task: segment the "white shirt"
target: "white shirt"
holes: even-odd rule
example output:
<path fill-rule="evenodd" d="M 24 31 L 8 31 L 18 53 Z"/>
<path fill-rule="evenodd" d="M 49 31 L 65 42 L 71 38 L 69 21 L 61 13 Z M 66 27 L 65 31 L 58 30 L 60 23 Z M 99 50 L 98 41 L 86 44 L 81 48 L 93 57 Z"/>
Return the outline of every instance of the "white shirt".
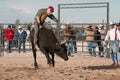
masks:
<path fill-rule="evenodd" d="M 23 31 L 24 30 L 19 30 L 17 31 L 21 34 Z"/>
<path fill-rule="evenodd" d="M 106 33 L 105 29 L 100 29 L 99 31 L 101 34 L 101 39 L 104 40 L 105 36 L 105 31 Z"/>
<path fill-rule="evenodd" d="M 105 37 L 105 41 L 112 40 L 112 41 L 115 40 L 115 30 L 117 35 L 117 40 L 119 40 L 120 42 L 120 30 L 117 29 L 116 31 L 116 28 L 114 28 L 108 31 L 106 36 Z"/>

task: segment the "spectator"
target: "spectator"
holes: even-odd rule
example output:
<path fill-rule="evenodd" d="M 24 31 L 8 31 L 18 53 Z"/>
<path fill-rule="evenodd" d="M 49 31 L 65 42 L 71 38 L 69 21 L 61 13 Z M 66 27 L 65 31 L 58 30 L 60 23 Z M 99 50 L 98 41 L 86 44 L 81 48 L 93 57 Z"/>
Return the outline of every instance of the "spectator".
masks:
<path fill-rule="evenodd" d="M 114 27 L 114 23 L 110 23 L 109 27 L 110 25 L 110 29 L 107 34 L 105 38 L 105 42 L 108 42 L 109 41 L 110 50 L 111 56 L 112 61 L 113 61 L 112 65 L 113 65 L 117 64 L 118 66 L 118 59 L 117 54 L 119 51 L 119 45 L 120 37 L 120 33 L 119 29 L 120 23 L 117 25 L 117 28 Z"/>
<path fill-rule="evenodd" d="M 77 27 L 73 26 L 72 31 L 73 35 L 72 33 L 73 46 L 73 52 L 77 53 L 77 48 L 76 39 L 76 35 L 78 32 Z"/>
<path fill-rule="evenodd" d="M 2 34 L 2 30 L 0 30 L 0 55 L 1 57 L 2 45 L 2 36 L 1 38 Z M 0 27 L 1 27 L 1 26 L 0 25 Z"/>
<path fill-rule="evenodd" d="M 104 40 L 105 38 L 105 34 L 106 32 L 104 28 L 104 25 L 100 24 L 99 27 L 99 31 L 101 34 L 101 40 Z"/>
<path fill-rule="evenodd" d="M 14 31 L 14 36 L 12 42 L 12 47 L 16 47 L 17 49 L 18 45 L 17 34 L 17 29 L 15 27 L 17 26 L 12 26 L 12 30 Z"/>
<path fill-rule="evenodd" d="M 63 42 L 61 43 L 65 43 L 65 44 L 67 48 L 67 52 L 68 56 L 70 56 L 72 52 L 72 49 L 73 45 L 71 40 L 67 40 L 69 39 L 69 36 L 65 35 L 63 37 Z"/>
<path fill-rule="evenodd" d="M 99 25 L 99 31 L 101 35 L 101 45 L 103 45 L 103 42 L 105 38 L 105 33 L 106 33 L 106 30 L 104 29 L 104 25 L 101 24 Z M 101 55 L 102 58 L 104 56 L 104 47 L 103 46 L 101 46 L 101 53 L 99 55 Z M 101 53 L 103 53 L 101 54 Z"/>
<path fill-rule="evenodd" d="M 71 26 L 72 25 L 68 24 L 66 26 L 65 24 L 64 35 L 64 40 L 66 41 L 67 53 L 69 56 L 70 56 L 73 51 L 73 46 L 72 33 Z"/>
<path fill-rule="evenodd" d="M 26 31 L 27 33 L 27 35 L 26 40 L 29 41 L 30 41 L 30 31 L 31 27 L 28 27 Z"/>
<path fill-rule="evenodd" d="M 120 60 L 120 42 L 119 45 L 119 49 L 117 54 L 118 58 L 117 56 L 119 62 Z M 117 27 L 117 29 L 120 33 L 120 22 L 116 25 Z M 120 41 L 120 36 L 119 39 Z"/>
<path fill-rule="evenodd" d="M 95 50 L 96 44 L 94 40 L 95 33 L 92 28 L 92 25 L 88 25 L 86 29 L 86 39 L 88 47 L 89 55 L 92 56 L 96 56 L 96 54 Z"/>
<path fill-rule="evenodd" d="M 109 58 L 110 58 L 110 50 L 111 49 L 107 48 L 107 44 L 108 46 L 109 41 L 105 41 L 105 40 L 104 38 L 103 47 L 106 47 L 106 50 L 107 54 L 105 56 Z M 115 23 L 114 22 L 110 22 L 109 25 L 109 30 L 108 29 L 107 33 L 108 35 L 110 30 L 114 28 Z M 107 35 L 104 37 L 106 38 Z"/>
<path fill-rule="evenodd" d="M 11 46 L 14 35 L 14 31 L 11 29 L 11 25 L 8 25 L 7 29 L 4 30 L 4 35 L 7 42 L 7 50 L 10 54 L 11 52 Z"/>
<path fill-rule="evenodd" d="M 98 46 L 99 52 L 99 56 L 102 57 L 104 56 L 100 53 L 103 53 L 103 47 L 101 41 L 101 32 L 100 34 L 98 26 L 95 26 L 95 41 Z"/>
<path fill-rule="evenodd" d="M 25 45 L 27 34 L 27 32 L 21 28 L 23 27 L 21 26 L 17 27 L 19 28 L 17 32 L 17 36 L 18 42 L 19 54 L 21 51 L 21 46 L 23 46 L 23 49 L 22 49 L 24 53 L 26 49 L 25 50 Z"/>

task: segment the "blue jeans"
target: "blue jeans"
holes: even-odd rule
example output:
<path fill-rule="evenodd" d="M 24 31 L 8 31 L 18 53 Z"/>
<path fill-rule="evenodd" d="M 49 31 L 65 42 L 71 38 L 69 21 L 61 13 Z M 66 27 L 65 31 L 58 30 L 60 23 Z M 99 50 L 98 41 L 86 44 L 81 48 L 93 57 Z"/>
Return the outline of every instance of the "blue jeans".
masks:
<path fill-rule="evenodd" d="M 67 48 L 67 54 L 70 55 L 73 51 L 73 42 L 71 41 L 67 41 L 65 44 Z"/>
<path fill-rule="evenodd" d="M 96 41 L 96 43 L 98 46 L 99 51 L 99 55 L 104 55 L 100 53 L 103 53 L 104 49 L 102 45 L 102 41 Z"/>
<path fill-rule="evenodd" d="M 9 52 L 11 52 L 11 48 L 12 40 L 7 40 L 7 52 L 11 53 Z"/>
<path fill-rule="evenodd" d="M 118 57 L 117 53 L 119 52 L 119 41 L 115 40 L 114 41 L 110 41 L 109 45 L 110 47 L 111 54 L 111 58 L 113 62 L 114 64 L 116 60 L 118 63 Z"/>
<path fill-rule="evenodd" d="M 95 49 L 96 45 L 96 42 L 92 41 L 87 41 L 88 49 L 89 55 L 97 56 L 96 55 Z"/>
<path fill-rule="evenodd" d="M 118 61 L 118 57 L 117 53 L 111 53 L 111 58 L 114 63 L 116 59 L 117 62 Z"/>
<path fill-rule="evenodd" d="M 24 53 L 26 49 L 25 48 L 25 41 L 20 42 L 22 41 L 18 41 L 18 45 L 19 53 L 21 52 L 21 48 L 22 46 L 22 50 Z"/>
<path fill-rule="evenodd" d="M 73 50 L 76 54 L 77 52 L 77 47 L 76 40 L 73 40 Z"/>
<path fill-rule="evenodd" d="M 114 53 L 115 51 L 116 53 L 119 52 L 119 41 L 115 40 L 116 41 L 110 41 L 109 45 L 110 47 L 110 51 Z"/>

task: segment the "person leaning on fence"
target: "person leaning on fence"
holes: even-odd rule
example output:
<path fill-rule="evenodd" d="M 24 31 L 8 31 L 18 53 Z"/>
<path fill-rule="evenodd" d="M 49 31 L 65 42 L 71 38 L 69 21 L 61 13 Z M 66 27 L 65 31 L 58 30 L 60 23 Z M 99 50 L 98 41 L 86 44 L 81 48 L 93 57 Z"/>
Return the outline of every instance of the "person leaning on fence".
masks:
<path fill-rule="evenodd" d="M 44 27 L 48 29 L 52 29 L 44 26 L 46 25 L 43 23 L 45 23 L 45 19 L 48 17 L 57 23 L 59 22 L 52 13 L 54 12 L 54 7 L 53 6 L 49 6 L 48 8 L 39 9 L 35 16 L 34 27 L 35 32 L 34 35 L 34 41 L 35 49 L 38 50 L 39 50 L 37 43 L 37 39 L 38 29 L 42 29 Z M 50 26 L 49 25 L 49 27 L 50 27 Z"/>
<path fill-rule="evenodd" d="M 7 52 L 11 53 L 12 39 L 13 41 L 14 36 L 14 32 L 11 28 L 11 25 L 8 25 L 7 29 L 4 30 L 4 33 L 5 39 L 7 42 Z"/>
<path fill-rule="evenodd" d="M 87 45 L 90 57 L 91 56 L 96 56 L 96 54 L 95 50 L 96 44 L 94 40 L 95 38 L 95 33 L 92 28 L 92 25 L 87 25 L 86 32 L 86 37 Z"/>
<path fill-rule="evenodd" d="M 101 40 L 104 40 L 105 39 L 105 35 L 106 31 L 104 28 L 104 25 L 100 24 L 99 27 L 99 31 L 101 34 Z"/>
<path fill-rule="evenodd" d="M 23 46 L 22 49 L 23 47 L 23 52 L 27 51 L 26 50 L 25 45 L 27 34 L 27 32 L 21 28 L 23 27 L 21 26 L 18 27 L 17 36 L 18 42 L 19 54 L 21 51 L 21 46 Z"/>
<path fill-rule="evenodd" d="M 99 27 L 99 31 L 101 35 L 101 45 L 103 45 L 105 37 L 106 30 L 104 29 L 104 25 L 100 24 Z M 102 58 L 104 55 L 104 48 L 105 47 L 101 46 L 101 53 L 103 54 L 100 54 Z"/>
<path fill-rule="evenodd" d="M 2 30 L 0 28 L 0 55 L 1 57 L 2 47 Z"/>
<path fill-rule="evenodd" d="M 95 26 L 95 41 L 98 46 L 99 51 L 99 55 L 100 57 L 104 57 L 103 54 L 103 47 L 101 41 L 101 32 L 100 34 L 98 26 Z"/>
<path fill-rule="evenodd" d="M 77 44 L 76 41 L 77 43 L 76 39 L 77 41 L 76 37 L 78 32 L 79 32 L 76 26 L 73 26 L 72 29 L 72 34 L 73 46 L 73 52 L 76 53 L 77 53 Z"/>
<path fill-rule="evenodd" d="M 120 42 L 119 43 L 120 39 L 120 27 L 119 29 L 120 23 L 118 25 L 117 23 L 117 28 L 113 26 L 115 25 L 112 23 L 110 23 L 109 27 L 110 25 L 110 29 L 107 34 L 105 38 L 105 42 L 107 43 L 109 40 L 110 51 L 111 55 L 110 53 L 111 57 L 112 61 L 113 61 L 112 65 L 113 65 L 117 64 L 118 66 L 118 60 L 117 53 L 119 52 Z M 104 44 L 104 46 L 108 45 L 106 44 Z"/>
<path fill-rule="evenodd" d="M 17 33 L 16 25 L 15 27 L 13 24 L 12 29 L 14 32 L 14 36 L 12 42 L 12 47 L 13 47 L 17 48 L 18 46 Z"/>
<path fill-rule="evenodd" d="M 31 27 L 29 25 L 26 31 L 27 33 L 27 35 L 26 40 L 29 41 L 30 41 L 30 33 Z"/>
<path fill-rule="evenodd" d="M 117 55 L 118 61 L 120 61 L 120 38 L 119 40 L 119 49 Z M 120 33 L 120 22 L 117 24 L 116 25 L 118 30 Z"/>
<path fill-rule="evenodd" d="M 73 51 L 73 45 L 72 34 L 71 25 L 70 24 L 66 24 L 65 27 L 63 34 L 63 41 L 60 43 L 65 43 L 65 44 L 67 48 L 67 54 L 70 56 Z"/>

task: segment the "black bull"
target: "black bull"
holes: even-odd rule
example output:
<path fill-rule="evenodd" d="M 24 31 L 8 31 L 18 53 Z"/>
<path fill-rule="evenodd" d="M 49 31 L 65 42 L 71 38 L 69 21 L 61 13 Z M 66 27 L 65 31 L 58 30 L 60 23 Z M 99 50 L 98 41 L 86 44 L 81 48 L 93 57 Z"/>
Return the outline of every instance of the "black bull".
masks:
<path fill-rule="evenodd" d="M 47 62 L 48 65 L 55 66 L 54 57 L 54 53 L 55 53 L 60 57 L 66 61 L 68 60 L 67 51 L 65 44 L 60 44 L 57 39 L 53 32 L 53 30 L 49 29 L 42 28 L 44 29 L 40 29 L 38 32 L 38 39 L 37 43 L 40 48 L 40 51 L 46 56 Z M 32 49 L 34 58 L 34 68 L 37 69 L 38 67 L 36 59 L 36 52 L 34 44 L 34 29 L 32 29 L 30 33 L 30 37 L 32 45 Z"/>

